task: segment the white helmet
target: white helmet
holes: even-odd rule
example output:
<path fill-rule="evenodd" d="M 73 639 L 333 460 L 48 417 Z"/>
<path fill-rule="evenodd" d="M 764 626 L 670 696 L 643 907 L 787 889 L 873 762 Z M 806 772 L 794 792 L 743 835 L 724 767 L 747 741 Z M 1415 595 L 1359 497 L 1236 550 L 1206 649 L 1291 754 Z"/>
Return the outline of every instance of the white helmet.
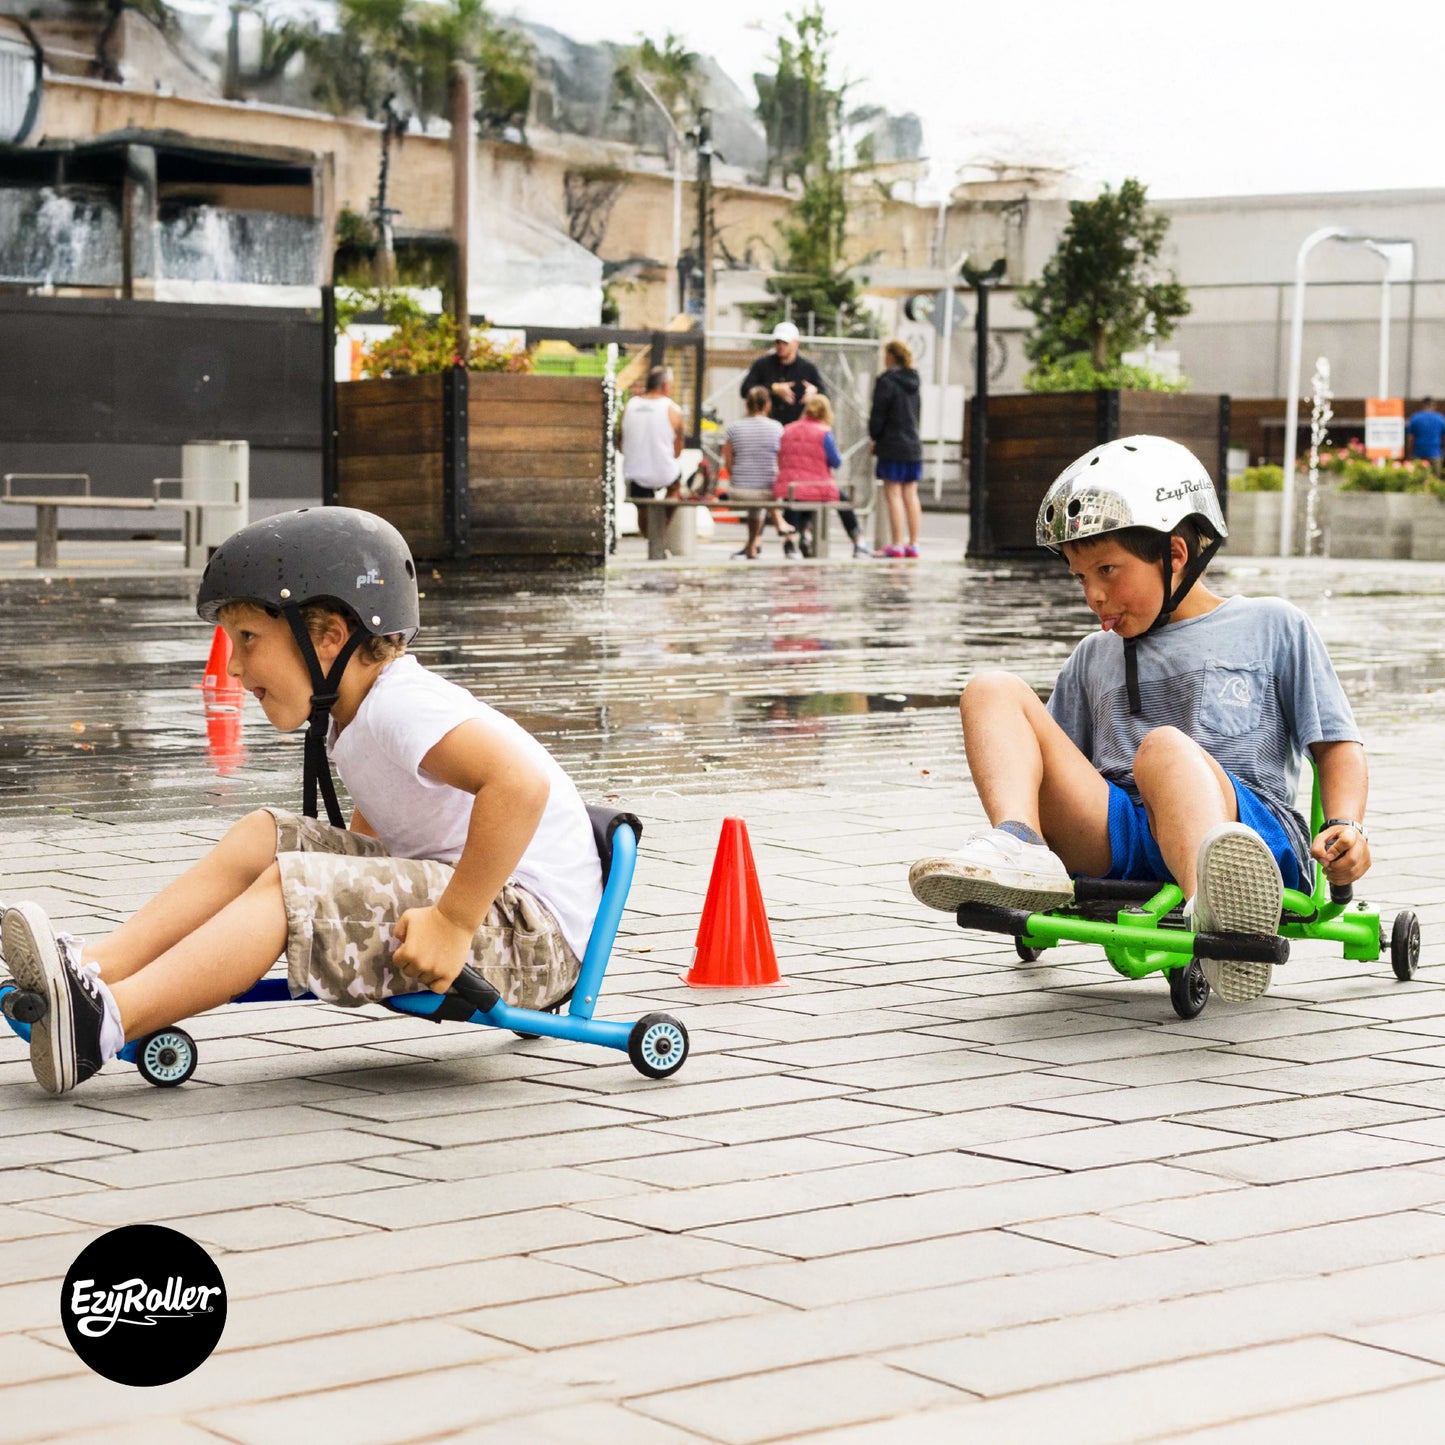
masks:
<path fill-rule="evenodd" d="M 1228 533 L 1215 488 L 1205 467 L 1187 447 L 1159 436 L 1138 435 L 1110 441 L 1090 451 L 1065 468 L 1046 493 L 1037 516 L 1036 543 L 1057 553 L 1063 544 L 1131 527 L 1143 527 L 1168 535 L 1185 519 L 1192 519 L 1215 540 L 1222 541 Z"/>

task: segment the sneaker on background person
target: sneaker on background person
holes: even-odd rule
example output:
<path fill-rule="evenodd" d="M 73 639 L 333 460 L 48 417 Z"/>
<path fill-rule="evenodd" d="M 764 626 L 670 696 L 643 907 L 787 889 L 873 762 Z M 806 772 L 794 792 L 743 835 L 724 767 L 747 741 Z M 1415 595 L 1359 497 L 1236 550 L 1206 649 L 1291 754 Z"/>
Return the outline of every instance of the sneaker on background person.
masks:
<path fill-rule="evenodd" d="M 1064 865 L 1034 830 L 1022 824 L 1007 822 L 997 827 L 982 828 L 969 835 L 959 850 L 951 854 L 921 859 L 911 866 L 908 885 L 916 898 L 927 906 L 952 914 L 963 903 L 978 903 L 1037 912 L 1060 906 L 1073 898 L 1073 883 Z"/>

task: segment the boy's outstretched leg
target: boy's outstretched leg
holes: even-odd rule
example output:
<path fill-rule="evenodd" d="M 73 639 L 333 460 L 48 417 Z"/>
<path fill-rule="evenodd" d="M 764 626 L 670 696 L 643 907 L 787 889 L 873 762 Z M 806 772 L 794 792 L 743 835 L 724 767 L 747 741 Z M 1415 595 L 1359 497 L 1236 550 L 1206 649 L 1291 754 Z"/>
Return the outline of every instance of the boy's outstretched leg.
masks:
<path fill-rule="evenodd" d="M 79 941 L 67 935 L 56 936 L 40 906 L 27 903 L 6 911 L 2 926 L 5 957 L 18 986 L 42 994 L 48 1005 L 45 1017 L 31 1027 L 31 1065 L 38 1083 L 50 1093 L 62 1094 L 91 1076 L 128 1041 L 230 1000 L 264 975 L 285 946 L 287 927 L 278 867 L 273 864 L 240 896 L 138 973 L 109 987 L 101 979 L 97 964 L 82 964 Z"/>
<path fill-rule="evenodd" d="M 1021 678 L 991 671 L 972 678 L 959 701 L 965 746 L 972 778 L 991 826 L 971 834 L 957 853 L 919 860 L 910 871 L 910 888 L 928 906 L 952 913 L 964 901 L 1039 911 L 1057 906 L 1073 897 L 1071 873 L 1101 876 L 1111 868 L 1107 783 L 1052 718 L 1038 696 Z"/>

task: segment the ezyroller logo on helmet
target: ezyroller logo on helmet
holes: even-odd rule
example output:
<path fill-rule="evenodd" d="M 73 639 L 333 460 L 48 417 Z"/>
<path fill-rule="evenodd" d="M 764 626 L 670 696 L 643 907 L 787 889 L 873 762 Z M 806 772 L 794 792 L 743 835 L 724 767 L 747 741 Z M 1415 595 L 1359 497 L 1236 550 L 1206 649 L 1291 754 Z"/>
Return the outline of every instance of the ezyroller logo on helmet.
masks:
<path fill-rule="evenodd" d="M 1212 484 L 1208 478 L 1187 480 L 1174 487 L 1164 486 L 1157 488 L 1155 496 L 1156 503 L 1170 500 L 1178 500 L 1192 493 L 1203 492 L 1212 490 Z"/>

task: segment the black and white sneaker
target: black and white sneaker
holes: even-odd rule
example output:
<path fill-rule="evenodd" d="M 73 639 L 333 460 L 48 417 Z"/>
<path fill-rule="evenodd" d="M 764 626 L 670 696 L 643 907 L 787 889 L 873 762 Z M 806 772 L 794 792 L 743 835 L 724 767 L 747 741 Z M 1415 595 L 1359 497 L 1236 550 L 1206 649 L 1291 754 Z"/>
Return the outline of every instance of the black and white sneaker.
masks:
<path fill-rule="evenodd" d="M 47 1004 L 44 1017 L 30 1026 L 31 1066 L 38 1084 L 51 1094 L 63 1094 L 96 1073 L 102 1065 L 101 1030 L 106 1013 L 98 978 L 80 963 L 79 943 L 68 936 L 57 938 L 46 915 L 37 904 L 26 902 L 7 909 L 0 926 L 6 963 L 18 987 L 39 993 Z"/>

